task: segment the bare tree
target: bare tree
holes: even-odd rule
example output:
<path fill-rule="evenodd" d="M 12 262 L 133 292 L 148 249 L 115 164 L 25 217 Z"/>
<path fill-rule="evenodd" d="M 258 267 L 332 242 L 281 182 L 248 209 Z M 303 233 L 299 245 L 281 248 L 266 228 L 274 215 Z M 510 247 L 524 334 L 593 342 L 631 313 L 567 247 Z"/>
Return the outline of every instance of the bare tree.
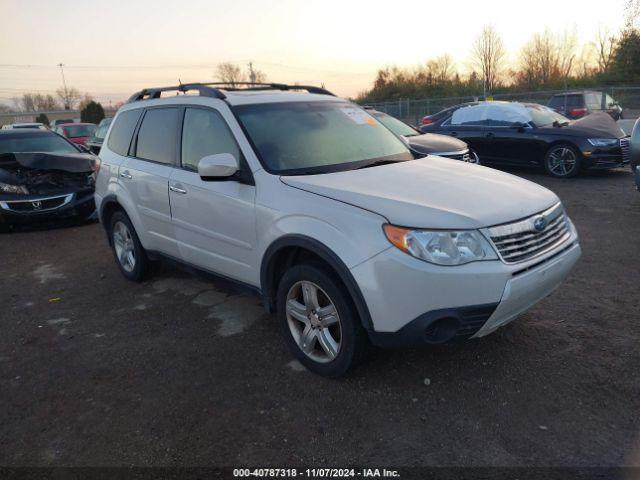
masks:
<path fill-rule="evenodd" d="M 611 61 L 617 44 L 617 38 L 613 35 L 611 33 L 608 28 L 600 28 L 596 40 L 596 47 L 598 58 L 597 60 L 598 64 L 598 72 L 603 73 L 608 72 L 611 65 Z"/>
<path fill-rule="evenodd" d="M 627 0 L 625 6 L 625 29 L 633 29 L 637 21 L 640 16 L 640 0 Z"/>
<path fill-rule="evenodd" d="M 532 38 L 522 49 L 520 53 L 520 80 L 531 86 L 547 86 L 551 81 L 562 80 L 566 81 L 573 71 L 576 58 L 577 40 L 575 32 L 566 32 L 560 35 L 555 35 L 548 29 L 541 33 L 535 33 Z"/>
<path fill-rule="evenodd" d="M 559 73 L 565 81 L 571 74 L 573 69 L 574 61 L 576 57 L 577 41 L 577 35 L 574 29 L 573 31 L 566 31 L 561 35 L 556 37 L 556 42 L 558 65 L 557 65 Z"/>
<path fill-rule="evenodd" d="M 48 111 L 60 109 L 60 105 L 52 95 L 48 94 L 45 95 L 37 93 L 36 94 L 30 93 L 26 93 L 21 96 L 14 99 L 14 103 L 17 110 L 26 112 L 41 111 Z"/>
<path fill-rule="evenodd" d="M 450 80 L 454 73 L 454 63 L 452 58 L 449 54 L 445 54 L 428 61 L 426 65 L 426 70 L 427 76 L 440 83 Z"/>
<path fill-rule="evenodd" d="M 83 96 L 81 94 L 76 88 L 73 87 L 69 88 L 61 88 L 55 91 L 60 99 L 63 105 L 65 110 L 69 110 L 74 109 Z"/>
<path fill-rule="evenodd" d="M 481 72 L 486 92 L 492 92 L 497 84 L 501 70 L 503 67 L 506 53 L 502 39 L 492 26 L 485 26 L 473 44 L 472 53 L 472 60 L 474 64 Z"/>
<path fill-rule="evenodd" d="M 93 97 L 88 93 L 85 92 L 79 100 L 78 103 L 78 108 L 79 110 L 83 110 L 90 102 L 94 101 Z"/>
<path fill-rule="evenodd" d="M 224 62 L 217 65 L 215 75 L 219 81 L 233 85 L 238 83 L 247 81 L 246 77 L 239 66 L 236 65 L 231 62 Z"/>

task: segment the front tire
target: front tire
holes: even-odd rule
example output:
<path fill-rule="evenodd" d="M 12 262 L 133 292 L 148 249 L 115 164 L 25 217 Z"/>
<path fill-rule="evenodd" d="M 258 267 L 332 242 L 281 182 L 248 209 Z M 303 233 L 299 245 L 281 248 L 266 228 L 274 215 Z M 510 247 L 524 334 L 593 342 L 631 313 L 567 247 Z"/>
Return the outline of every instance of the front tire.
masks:
<path fill-rule="evenodd" d="M 278 319 L 289 348 L 299 361 L 310 370 L 320 375 L 333 378 L 341 376 L 364 358 L 368 343 L 366 334 L 350 298 L 336 276 L 323 266 L 315 264 L 304 264 L 294 266 L 285 273 L 278 287 L 277 298 Z"/>
<path fill-rule="evenodd" d="M 577 149 L 572 145 L 566 144 L 559 144 L 551 147 L 546 154 L 544 160 L 544 167 L 548 174 L 557 178 L 568 178 L 576 176 L 580 169 L 581 160 L 581 156 Z"/>
<path fill-rule="evenodd" d="M 122 274 L 129 280 L 138 282 L 143 280 L 148 270 L 149 265 L 149 261 L 130 220 L 126 214 L 122 211 L 118 211 L 113 214 L 110 223 L 110 241 L 116 262 Z"/>

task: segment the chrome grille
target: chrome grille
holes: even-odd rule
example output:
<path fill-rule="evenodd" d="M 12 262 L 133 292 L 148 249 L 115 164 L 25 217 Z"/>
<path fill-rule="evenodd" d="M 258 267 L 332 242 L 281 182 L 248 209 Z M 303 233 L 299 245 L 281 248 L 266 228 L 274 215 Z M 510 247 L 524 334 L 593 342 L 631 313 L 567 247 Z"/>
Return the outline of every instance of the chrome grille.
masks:
<path fill-rule="evenodd" d="M 516 263 L 530 259 L 551 250 L 569 238 L 570 234 L 569 226 L 561 204 L 557 205 L 541 213 L 514 223 L 492 227 L 488 229 L 490 238 L 503 260 L 507 263 Z"/>
<path fill-rule="evenodd" d="M 0 208 L 5 210 L 23 213 L 40 212 L 54 210 L 67 204 L 73 199 L 73 193 L 60 196 L 39 198 L 31 198 L 27 200 L 0 201 Z"/>
<path fill-rule="evenodd" d="M 437 153 L 433 155 L 435 155 L 461 161 L 468 162 L 475 162 L 475 159 L 471 155 L 469 150 L 463 150 L 465 151 L 453 152 Z"/>
<path fill-rule="evenodd" d="M 629 162 L 631 159 L 630 142 L 628 137 L 620 139 L 620 146 L 622 153 L 622 157 L 624 162 Z"/>

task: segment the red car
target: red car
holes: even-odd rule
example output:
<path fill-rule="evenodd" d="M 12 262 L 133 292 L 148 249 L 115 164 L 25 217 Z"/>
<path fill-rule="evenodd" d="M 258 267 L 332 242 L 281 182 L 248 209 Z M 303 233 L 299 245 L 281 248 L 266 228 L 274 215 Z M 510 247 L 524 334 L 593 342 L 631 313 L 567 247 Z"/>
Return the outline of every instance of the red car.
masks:
<path fill-rule="evenodd" d="M 85 145 L 85 144 L 89 137 L 93 136 L 97 128 L 96 124 L 88 123 L 63 123 L 65 124 L 60 124 L 55 127 L 54 131 L 68 139 L 70 141 L 76 144 Z"/>

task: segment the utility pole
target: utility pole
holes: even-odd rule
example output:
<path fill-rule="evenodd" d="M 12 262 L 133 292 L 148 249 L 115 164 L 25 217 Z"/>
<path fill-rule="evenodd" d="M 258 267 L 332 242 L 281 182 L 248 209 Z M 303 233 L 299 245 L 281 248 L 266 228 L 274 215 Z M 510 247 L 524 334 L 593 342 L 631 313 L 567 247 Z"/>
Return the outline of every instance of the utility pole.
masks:
<path fill-rule="evenodd" d="M 68 94 L 65 77 L 64 76 L 63 65 L 64 67 L 63 63 L 57 64 L 60 68 L 63 82 L 64 98 L 64 106 L 65 110 L 70 110 L 70 106 L 68 100 Z"/>
<path fill-rule="evenodd" d="M 249 73 L 250 82 L 255 84 L 256 80 L 256 74 L 253 68 L 253 64 L 254 63 L 250 62 L 248 63 Z"/>

